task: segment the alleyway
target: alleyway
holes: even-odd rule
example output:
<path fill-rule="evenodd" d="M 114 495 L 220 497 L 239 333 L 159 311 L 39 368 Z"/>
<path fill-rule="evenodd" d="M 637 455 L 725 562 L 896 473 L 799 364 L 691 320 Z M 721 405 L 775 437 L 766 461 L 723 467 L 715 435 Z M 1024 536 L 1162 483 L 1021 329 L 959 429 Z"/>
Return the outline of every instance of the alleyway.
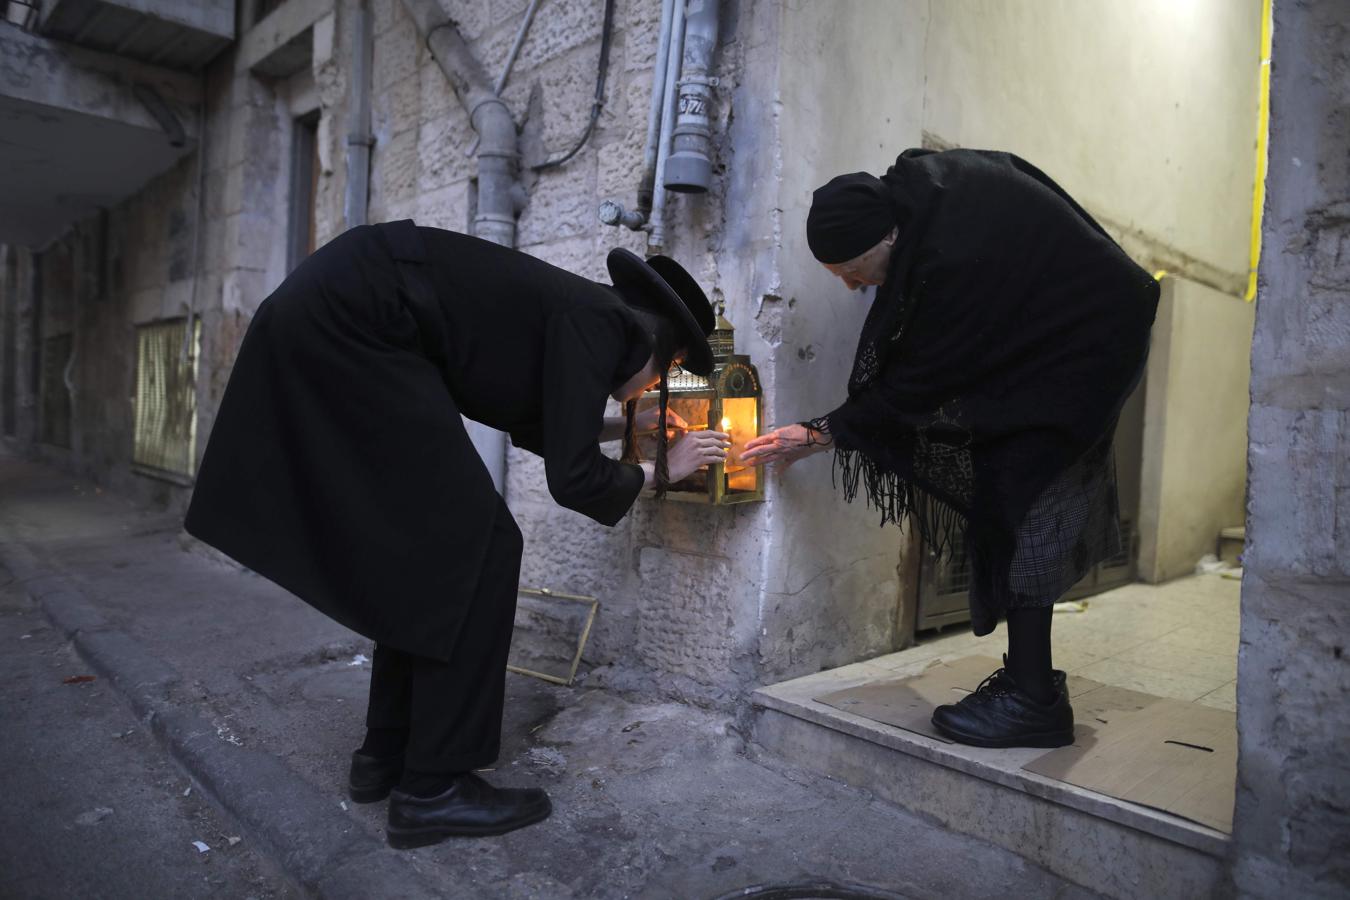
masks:
<path fill-rule="evenodd" d="M 713 898 L 751 885 L 814 881 L 865 885 L 888 897 L 1073 897 L 1090 895 L 1005 851 L 947 831 L 870 795 L 815 775 L 750 760 L 732 719 L 675 703 L 638 703 L 597 686 L 603 673 L 594 673 L 569 690 L 511 674 L 502 756 L 491 776 L 503 784 L 543 784 L 553 796 L 556 813 L 544 824 L 501 838 L 461 841 L 403 854 L 384 847 L 383 804 L 359 807 L 344 801 L 345 762 L 361 731 L 370 646 L 261 579 L 205 554 L 181 535 L 176 519 L 142 510 L 51 469 L 0 457 L 0 559 L 9 585 L 0 614 L 4 666 L 0 766 L 23 782 L 24 802 L 6 803 L 0 815 L 0 896 L 70 896 L 97 884 L 105 896 L 292 896 L 299 888 L 330 896 Z M 150 892 L 130 890 L 129 872 L 145 871 Z"/>

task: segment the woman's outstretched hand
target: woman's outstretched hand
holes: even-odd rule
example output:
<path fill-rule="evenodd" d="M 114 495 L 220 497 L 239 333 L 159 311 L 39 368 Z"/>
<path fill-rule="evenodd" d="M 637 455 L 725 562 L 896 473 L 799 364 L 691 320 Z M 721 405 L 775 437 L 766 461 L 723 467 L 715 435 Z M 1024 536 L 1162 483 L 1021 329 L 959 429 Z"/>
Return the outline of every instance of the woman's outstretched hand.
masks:
<path fill-rule="evenodd" d="M 799 424 L 795 424 L 776 429 L 747 442 L 745 451 L 740 454 L 740 461 L 750 465 L 771 464 L 780 469 L 786 469 L 796 461 L 829 449 L 831 445 L 829 437 Z"/>
<path fill-rule="evenodd" d="M 708 465 L 725 461 L 730 443 L 729 434 L 712 431 L 696 431 L 687 433 L 669 447 L 667 461 L 670 483 L 682 481 L 698 470 Z"/>

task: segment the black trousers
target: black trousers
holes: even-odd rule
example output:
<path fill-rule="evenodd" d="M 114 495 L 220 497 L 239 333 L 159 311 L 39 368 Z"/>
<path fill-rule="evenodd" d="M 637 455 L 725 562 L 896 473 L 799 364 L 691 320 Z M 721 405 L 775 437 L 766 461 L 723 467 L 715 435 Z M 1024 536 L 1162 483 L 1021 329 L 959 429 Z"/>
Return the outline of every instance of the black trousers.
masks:
<path fill-rule="evenodd" d="M 521 533 L 505 504 L 499 504 L 478 583 L 470 600 L 449 662 L 413 655 L 379 643 L 375 646 L 366 727 L 373 729 L 405 729 L 409 732 L 404 766 L 409 772 L 435 775 L 466 771 L 490 765 L 499 755 L 506 666 L 512 634 L 523 543 Z"/>

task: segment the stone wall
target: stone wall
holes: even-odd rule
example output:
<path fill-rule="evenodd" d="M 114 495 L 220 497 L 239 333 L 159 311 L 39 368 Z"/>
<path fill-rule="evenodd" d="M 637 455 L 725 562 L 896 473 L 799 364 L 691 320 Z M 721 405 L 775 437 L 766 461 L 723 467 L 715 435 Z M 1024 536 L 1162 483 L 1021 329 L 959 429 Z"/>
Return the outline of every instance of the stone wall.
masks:
<path fill-rule="evenodd" d="M 780 43 L 777 231 L 780 247 L 777 296 L 763 305 L 755 325 L 774 348 L 770 422 L 788 423 L 826 414 L 842 402 L 859 331 L 873 291 L 850 292 L 812 258 L 804 236 L 812 190 L 839 173 L 861 170 L 879 172 L 902 150 L 921 141 L 924 15 L 928 4 L 877 0 L 850 6 L 851 15 L 841 17 L 828 3 L 784 7 Z M 860 500 L 850 507 L 832 482 L 830 455 L 822 454 L 793 467 L 773 480 L 773 514 L 768 522 L 760 658 L 765 673 L 785 677 L 850 662 L 906 646 L 911 637 L 900 632 L 902 532 L 893 526 L 878 528 L 877 515 Z"/>
<path fill-rule="evenodd" d="M 274 246 L 284 246 L 285 206 L 276 202 L 277 188 L 288 162 L 277 148 L 285 131 L 277 114 L 277 95 L 263 79 L 233 70 L 233 54 L 227 54 L 205 72 L 205 134 L 200 157 L 193 151 L 128 199 L 97 215 L 80 221 L 62 237 L 38 251 L 16 248 L 15 253 L 41 267 L 42 336 L 71 333 L 75 352 L 69 375 L 73 413 L 71 448 L 63 450 L 20 438 L 15 444 L 121 492 L 181 510 L 190 494 L 182 485 L 134 472 L 131 463 L 135 369 L 135 326 L 163 319 L 199 316 L 203 322 L 198 402 L 204 436 L 218 403 L 238 344 L 253 310 L 284 273 L 266 261 Z M 200 219 L 198 213 L 199 164 L 204 175 Z M 20 278 L 19 292 L 31 295 L 32 283 Z M 31 341 L 33 329 L 21 326 L 20 334 Z M 36 420 L 28 425 L 29 434 L 36 434 Z"/>
<path fill-rule="evenodd" d="M 1238 687 L 1239 775 L 1235 835 L 1237 891 L 1248 897 L 1333 897 L 1350 893 L 1350 760 L 1344 751 L 1350 736 L 1350 651 L 1350 430 L 1350 70 L 1350 16 L 1340 0 L 1288 0 L 1275 3 L 1269 172 L 1252 375 L 1249 469 L 1248 547 L 1244 577 Z"/>

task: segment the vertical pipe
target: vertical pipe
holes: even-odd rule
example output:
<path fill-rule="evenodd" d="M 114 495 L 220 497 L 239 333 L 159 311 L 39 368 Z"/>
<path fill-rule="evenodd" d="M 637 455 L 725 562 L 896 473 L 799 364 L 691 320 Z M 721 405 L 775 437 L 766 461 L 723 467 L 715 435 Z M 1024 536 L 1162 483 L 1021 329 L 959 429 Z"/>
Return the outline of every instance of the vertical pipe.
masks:
<path fill-rule="evenodd" d="M 507 247 L 514 247 L 516 236 L 516 214 L 523 203 L 524 194 L 519 179 L 518 135 L 510 110 L 494 92 L 494 85 L 455 24 L 444 16 L 444 11 L 435 0 L 403 0 L 405 7 L 419 23 L 427 45 L 449 80 L 479 137 L 477 153 L 478 209 L 472 229 L 476 236 Z M 507 445 L 504 433 L 467 419 L 466 428 L 498 491 L 504 495 Z"/>
<path fill-rule="evenodd" d="M 682 58 L 685 14 L 685 0 L 675 0 L 662 103 L 662 121 L 660 131 L 653 203 L 648 240 L 648 253 L 660 253 L 664 248 L 666 191 L 663 186 L 665 181 L 664 174 L 675 117 L 674 105 Z"/>
<path fill-rule="evenodd" d="M 642 230 L 647 224 L 651 215 L 665 94 L 666 72 L 670 48 L 672 25 L 676 0 L 663 0 L 660 31 L 657 52 L 653 62 L 653 75 L 643 167 L 636 194 L 636 209 L 627 210 L 617 201 L 608 198 L 600 204 L 598 212 L 601 223 L 614 226 L 621 225 L 632 230 Z"/>
<path fill-rule="evenodd" d="M 185 362 L 194 345 L 192 339 L 196 325 L 198 288 L 201 277 L 200 265 L 201 247 L 201 237 L 204 215 L 204 194 L 205 186 L 204 155 L 207 138 L 207 120 L 206 107 L 208 83 L 204 72 L 201 77 L 202 98 L 200 103 L 197 139 L 198 143 L 196 165 L 197 171 L 192 254 L 192 283 L 189 295 L 187 322 L 183 345 L 180 349 L 180 358 Z"/>
<path fill-rule="evenodd" d="M 491 96 L 478 103 L 471 112 L 471 121 L 480 138 L 477 154 L 478 196 L 478 211 L 474 221 L 474 232 L 476 236 L 503 246 L 514 247 L 516 236 L 516 220 L 521 192 L 518 174 L 519 167 L 518 136 L 510 111 L 500 99 Z"/>
<path fill-rule="evenodd" d="M 344 219 L 347 229 L 367 223 L 371 147 L 373 140 L 370 130 L 371 126 L 370 81 L 372 46 L 372 27 L 369 0 L 357 0 L 353 25 L 351 80 L 351 118 L 347 139 L 347 183 L 344 201 Z"/>
<path fill-rule="evenodd" d="M 644 154 L 643 174 L 637 192 L 637 210 L 646 217 L 651 213 L 663 114 L 663 102 L 665 98 L 666 71 L 670 51 L 672 27 L 676 0 L 663 0 L 661 26 L 657 52 L 653 65 L 653 80 L 649 110 L 647 136 Z"/>
<path fill-rule="evenodd" d="M 532 21 L 542 0 L 532 0 L 522 20 L 502 71 L 493 87 L 493 93 L 499 97 L 508 80 L 512 69 L 529 30 Z"/>

